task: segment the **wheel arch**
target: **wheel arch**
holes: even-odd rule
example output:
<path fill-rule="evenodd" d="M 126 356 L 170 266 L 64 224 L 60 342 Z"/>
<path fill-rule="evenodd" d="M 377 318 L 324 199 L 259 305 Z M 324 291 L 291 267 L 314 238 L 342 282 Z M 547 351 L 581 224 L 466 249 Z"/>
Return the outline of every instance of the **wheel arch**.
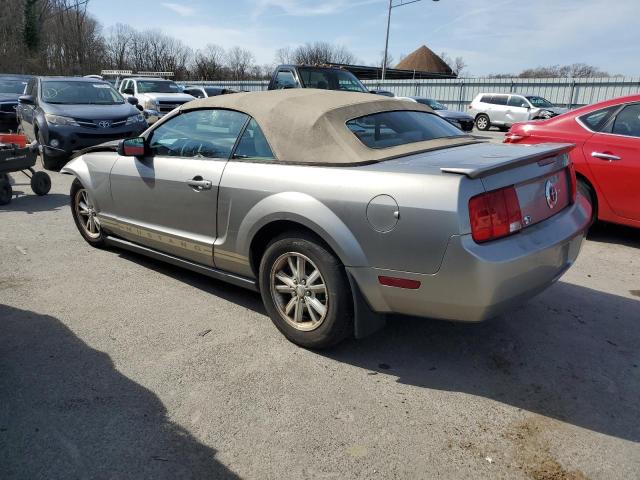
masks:
<path fill-rule="evenodd" d="M 592 217 L 597 220 L 598 218 L 599 203 L 600 201 L 598 196 L 598 192 L 593 183 L 589 178 L 580 172 L 576 171 L 576 178 L 578 182 L 582 182 L 588 187 L 592 194 L 592 200 L 593 204 L 592 207 L 594 212 Z"/>

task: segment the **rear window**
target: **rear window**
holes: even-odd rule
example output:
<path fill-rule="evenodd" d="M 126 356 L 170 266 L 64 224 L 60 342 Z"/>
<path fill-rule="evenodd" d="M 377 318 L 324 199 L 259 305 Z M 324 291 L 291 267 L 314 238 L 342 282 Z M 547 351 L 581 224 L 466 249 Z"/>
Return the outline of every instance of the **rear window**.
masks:
<path fill-rule="evenodd" d="M 578 117 L 581 122 L 589 129 L 593 131 L 600 131 L 606 124 L 611 117 L 611 115 L 619 108 L 619 104 L 615 106 L 609 107 L 586 114 Z"/>
<path fill-rule="evenodd" d="M 361 117 L 349 121 L 345 124 L 358 138 L 366 146 L 373 149 L 379 149 L 440 138 L 465 136 L 461 131 L 442 118 L 434 114 L 425 112 L 404 110 L 400 111 L 384 112 Z"/>

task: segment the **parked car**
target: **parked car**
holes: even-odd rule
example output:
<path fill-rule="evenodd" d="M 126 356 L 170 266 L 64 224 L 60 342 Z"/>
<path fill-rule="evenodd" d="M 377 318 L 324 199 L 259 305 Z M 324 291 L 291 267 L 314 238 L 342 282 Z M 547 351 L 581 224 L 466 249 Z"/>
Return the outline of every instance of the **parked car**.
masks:
<path fill-rule="evenodd" d="M 545 121 L 518 123 L 512 126 L 504 141 L 513 144 L 537 144 L 547 142 L 569 142 L 576 145 L 570 154 L 577 173 L 578 188 L 593 205 L 593 215 L 595 219 L 636 227 L 640 227 L 640 95 L 633 95 L 605 101 L 584 107 Z"/>
<path fill-rule="evenodd" d="M 27 84 L 25 95 L 19 97 L 19 104 L 17 112 L 21 128 L 29 141 L 37 140 L 40 146 L 43 164 L 46 169 L 56 170 L 66 163 L 73 152 L 111 140 L 137 136 L 147 128 L 147 124 L 143 116 L 132 103 L 128 102 L 107 82 L 89 78 L 77 77 L 33 77 Z"/>
<path fill-rule="evenodd" d="M 182 93 L 188 94 L 196 98 L 206 98 L 214 96 L 235 93 L 239 92 L 236 90 L 227 88 L 210 86 L 196 86 L 185 86 Z"/>
<path fill-rule="evenodd" d="M 353 92 L 370 93 L 361 81 L 352 73 L 346 69 L 328 66 L 294 65 L 281 65 L 275 68 L 267 90 L 272 90 L 296 88 L 309 88 Z"/>
<path fill-rule="evenodd" d="M 461 130 L 466 132 L 470 132 L 473 130 L 474 122 L 474 118 L 468 114 L 463 112 L 448 110 L 446 106 L 434 99 L 425 97 L 413 96 L 411 97 L 397 97 L 395 98 L 416 102 L 429 106 L 438 115 Z"/>
<path fill-rule="evenodd" d="M 6 75 L 0 74 L 0 133 L 5 132 L 15 132 L 18 128 L 17 114 L 16 114 L 19 96 L 23 95 L 30 76 L 16 75 Z"/>
<path fill-rule="evenodd" d="M 134 77 L 122 80 L 119 86 L 119 90 L 122 95 L 126 97 L 132 96 L 136 98 L 145 111 L 145 116 L 149 124 L 155 123 L 159 119 L 169 112 L 185 103 L 194 100 L 194 97 L 181 91 L 180 87 L 175 82 L 161 78 L 143 77 Z"/>
<path fill-rule="evenodd" d="M 591 213 L 587 199 L 575 195 L 574 176 L 567 154 L 570 144 L 524 147 L 485 143 L 460 131 L 425 107 L 378 96 L 299 89 L 217 96 L 192 102 L 173 111 L 140 137 L 106 145 L 73 160 L 61 172 L 76 176 L 71 189 L 72 215 L 82 237 L 94 247 L 118 246 L 260 292 L 266 308 L 277 328 L 292 341 L 305 347 L 327 347 L 352 334 L 359 337 L 383 325 L 384 314 L 395 313 L 453 320 L 481 321 L 525 300 L 552 284 L 576 260 Z"/>
<path fill-rule="evenodd" d="M 567 111 L 566 108 L 557 107 L 547 100 L 539 96 L 534 95 L 489 93 L 479 93 L 468 107 L 470 114 L 474 117 L 476 126 L 479 130 L 487 130 L 493 126 L 505 131 L 514 123 L 531 120 L 551 118 Z"/>
<path fill-rule="evenodd" d="M 370 90 L 370 93 L 389 97 L 393 97 L 398 98 L 393 92 L 381 89 L 372 89 L 374 90 Z"/>

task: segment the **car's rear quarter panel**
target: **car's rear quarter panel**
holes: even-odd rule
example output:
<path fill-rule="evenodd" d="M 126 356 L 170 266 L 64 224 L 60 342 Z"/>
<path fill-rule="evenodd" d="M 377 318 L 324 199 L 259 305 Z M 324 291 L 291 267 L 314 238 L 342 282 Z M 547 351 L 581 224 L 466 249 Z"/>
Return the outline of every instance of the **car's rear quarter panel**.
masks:
<path fill-rule="evenodd" d="M 432 274 L 438 270 L 449 238 L 460 233 L 460 185 L 471 183 L 461 175 L 443 175 L 437 170 L 408 173 L 399 168 L 395 172 L 391 163 L 354 167 L 325 167 L 286 165 L 240 161 L 231 161 L 226 167 L 220 188 L 218 223 L 219 238 L 214 249 L 215 266 L 246 275 L 255 275 L 249 265 L 235 261 L 228 253 L 249 257 L 251 240 L 260 228 L 274 221 L 287 220 L 306 226 L 322 237 L 348 266 L 372 266 Z M 389 232 L 377 232 L 367 219 L 367 204 L 378 195 L 390 195 L 398 204 L 399 218 L 395 227 Z M 481 191 L 482 186 L 475 181 L 475 191 Z"/>

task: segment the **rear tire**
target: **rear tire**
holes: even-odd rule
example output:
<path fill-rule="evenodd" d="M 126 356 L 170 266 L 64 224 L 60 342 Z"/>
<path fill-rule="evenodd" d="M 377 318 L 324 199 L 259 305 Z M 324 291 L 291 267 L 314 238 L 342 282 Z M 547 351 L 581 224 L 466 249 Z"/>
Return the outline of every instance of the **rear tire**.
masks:
<path fill-rule="evenodd" d="M 37 171 L 32 175 L 31 182 L 31 188 L 33 192 L 40 196 L 43 196 L 50 192 L 51 186 L 51 179 L 47 173 L 41 171 Z"/>
<path fill-rule="evenodd" d="M 489 117 L 485 114 L 481 114 L 476 117 L 475 124 L 477 129 L 483 131 L 489 130 L 490 126 L 491 128 L 491 123 Z"/>
<path fill-rule="evenodd" d="M 592 212 L 591 217 L 591 221 L 590 225 L 592 225 L 596 222 L 597 218 L 597 202 L 596 198 L 595 193 L 589 184 L 587 184 L 583 179 L 577 179 L 577 192 L 583 196 L 587 199 L 591 206 Z"/>
<path fill-rule="evenodd" d="M 95 209 L 91 198 L 88 191 L 84 188 L 78 179 L 75 179 L 71 187 L 70 194 L 72 215 L 76 226 L 84 239 L 92 246 L 98 248 L 102 248 L 106 245 L 105 240 L 105 235 L 97 218 Z"/>
<path fill-rule="evenodd" d="M 353 302 L 349 284 L 343 265 L 322 243 L 311 235 L 301 232 L 290 232 L 274 239 L 267 247 L 260 263 L 259 275 L 261 295 L 266 309 L 274 324 L 287 339 L 302 347 L 318 349 L 333 346 L 349 336 L 353 330 Z"/>

